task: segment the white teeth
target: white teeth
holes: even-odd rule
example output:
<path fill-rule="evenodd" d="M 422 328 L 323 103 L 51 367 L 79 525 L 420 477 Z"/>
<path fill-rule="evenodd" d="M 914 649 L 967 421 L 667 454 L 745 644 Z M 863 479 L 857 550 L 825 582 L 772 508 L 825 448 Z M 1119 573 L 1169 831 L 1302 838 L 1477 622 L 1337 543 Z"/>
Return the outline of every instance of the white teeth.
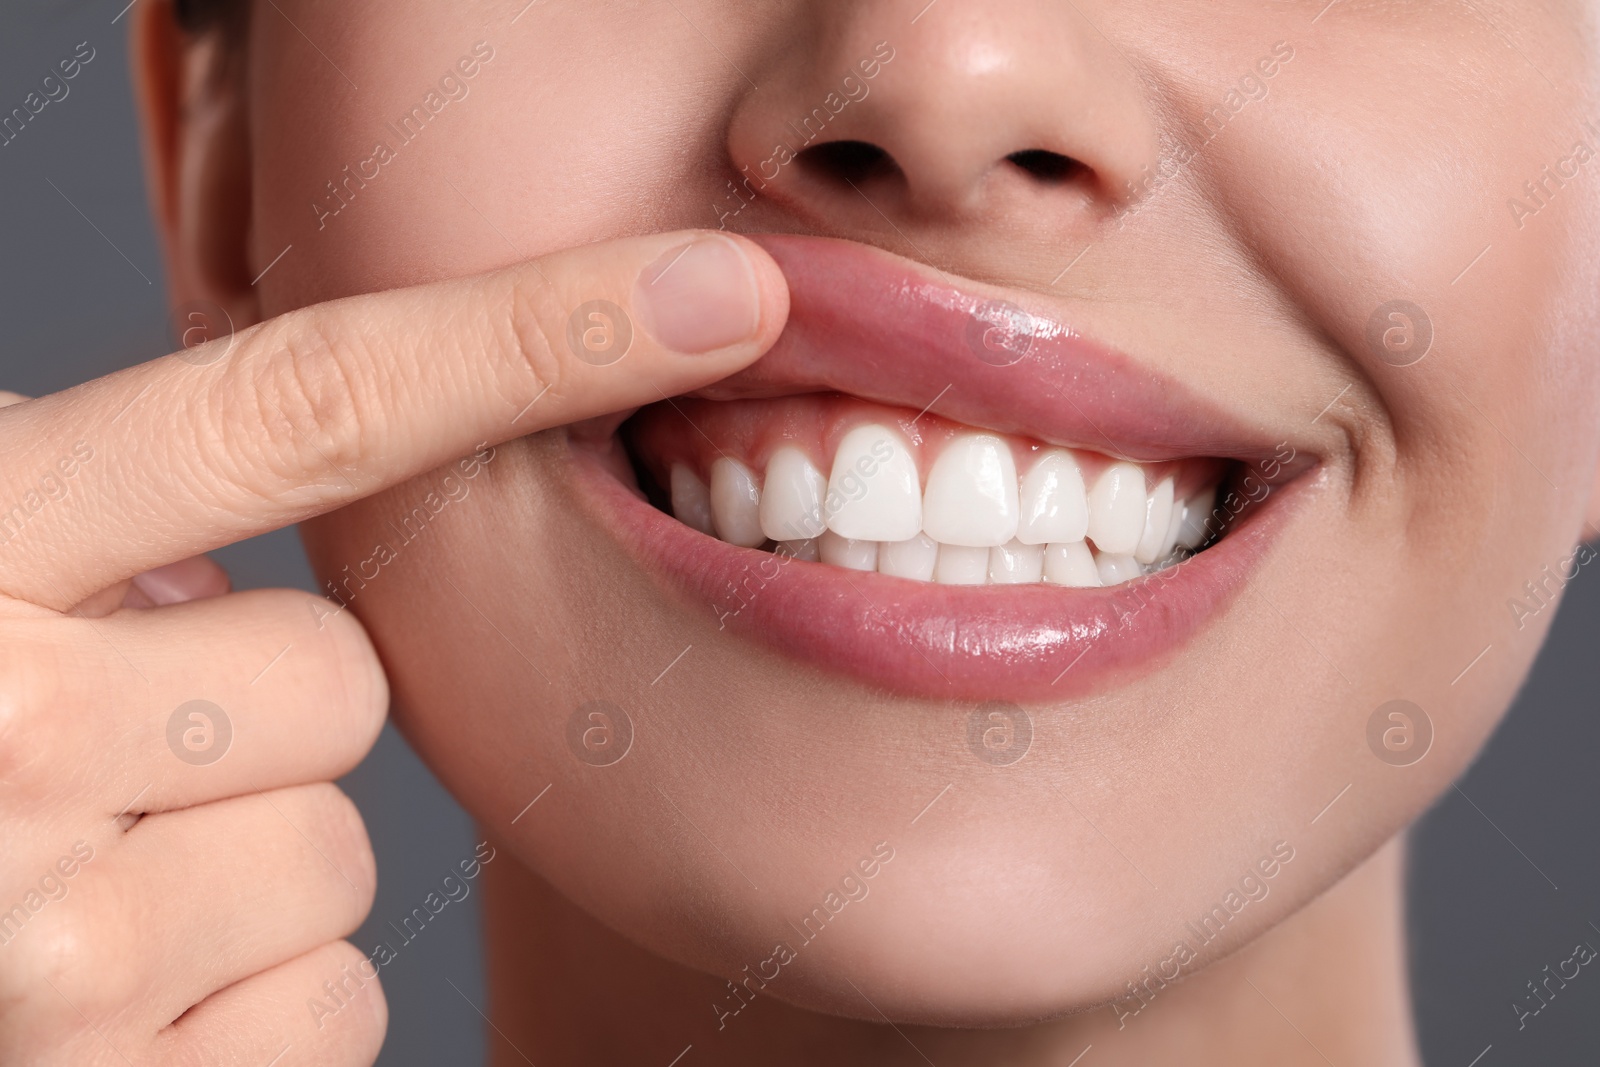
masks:
<path fill-rule="evenodd" d="M 777 541 L 816 538 L 823 530 L 822 503 L 827 484 L 821 472 L 798 447 L 785 446 L 776 450 L 770 458 L 764 473 L 759 512 L 760 527 L 766 536 Z"/>
<path fill-rule="evenodd" d="M 694 472 L 684 465 L 674 464 L 670 471 L 670 499 L 674 516 L 681 522 L 707 535 L 714 535 L 709 490 Z"/>
<path fill-rule="evenodd" d="M 1182 501 L 1175 501 L 1171 512 L 1167 531 L 1162 540 L 1162 545 L 1158 559 L 1165 560 L 1171 556 L 1176 546 L 1183 522 L 1185 505 Z"/>
<path fill-rule="evenodd" d="M 879 550 L 878 570 L 884 574 L 924 581 L 932 581 L 939 552 L 939 544 L 924 533 L 908 540 L 882 543 Z"/>
<path fill-rule="evenodd" d="M 760 546 L 767 539 L 761 528 L 759 517 L 760 490 L 751 470 L 736 460 L 721 457 L 712 464 L 710 493 L 712 517 L 718 538 L 726 542 L 745 547 Z"/>
<path fill-rule="evenodd" d="M 668 481 L 673 514 L 688 526 L 744 548 L 769 545 L 778 556 L 913 580 L 950 585 L 1020 585 L 1044 582 L 1067 587 L 1096 588 L 1129 582 L 1182 561 L 1216 534 L 1211 509 L 1218 490 L 1214 485 L 1186 501 L 1175 497 L 1175 477 L 1164 477 L 1148 491 L 1145 469 L 1129 461 L 1108 461 L 1086 492 L 1078 453 L 1059 447 L 1044 448 L 1019 482 L 1009 441 L 993 433 L 961 433 L 951 438 L 929 470 L 926 491 L 922 490 L 916 460 L 903 435 L 886 425 L 868 424 L 847 432 L 840 441 L 828 479 L 805 451 L 791 443 L 775 448 L 760 475 L 740 461 L 722 455 L 711 464 L 709 486 L 687 464 L 671 464 Z"/>
<path fill-rule="evenodd" d="M 964 434 L 950 441 L 932 466 L 923 499 L 923 531 L 943 545 L 978 547 L 1000 546 L 1011 540 L 1017 533 L 1019 508 L 1017 474 L 1008 444 L 994 435 Z"/>
<path fill-rule="evenodd" d="M 1127 462 L 1114 462 L 1101 473 L 1088 493 L 1089 517 L 1087 535 L 1101 553 L 1130 556 L 1138 544 L 1144 529 L 1146 506 L 1146 496 L 1143 471 L 1138 465 Z"/>
<path fill-rule="evenodd" d="M 989 580 L 996 584 L 1019 584 L 1040 582 L 1043 576 L 1045 545 L 1026 545 L 1016 539 L 1005 545 L 989 549 Z"/>
<path fill-rule="evenodd" d="M 1142 564 L 1152 564 L 1164 554 L 1163 546 L 1174 508 L 1174 490 L 1173 481 L 1170 477 L 1162 480 L 1147 497 L 1145 521 L 1142 534 L 1132 555 Z"/>
<path fill-rule="evenodd" d="M 1099 553 L 1095 560 L 1102 585 L 1110 586 L 1133 580 L 1143 575 L 1142 567 L 1132 555 Z"/>
<path fill-rule="evenodd" d="M 1176 541 L 1178 545 L 1188 549 L 1196 549 L 1208 539 L 1211 532 L 1207 527 L 1214 504 L 1216 490 L 1213 486 L 1185 503 L 1183 520 Z"/>
<path fill-rule="evenodd" d="M 800 560 L 814 562 L 818 561 L 820 557 L 817 538 L 808 539 L 779 541 L 774 550 L 774 554 Z"/>
<path fill-rule="evenodd" d="M 818 540 L 819 555 L 821 562 L 853 570 L 864 571 L 876 571 L 879 545 L 876 541 L 847 539 L 830 530 L 823 533 Z"/>
<path fill-rule="evenodd" d="M 1017 537 L 1024 544 L 1080 541 L 1086 536 L 1089 518 L 1087 497 L 1081 472 L 1074 456 L 1066 450 L 1053 449 L 1044 453 L 1023 478 L 1020 493 L 1020 514 Z"/>
<path fill-rule="evenodd" d="M 923 520 L 919 473 L 915 461 L 899 434 L 883 425 L 868 424 L 848 432 L 840 442 L 833 462 L 823 516 L 829 529 L 844 538 L 871 541 L 901 541 L 911 539 L 921 531 Z"/>
<path fill-rule="evenodd" d="M 943 544 L 939 547 L 934 579 L 938 584 L 955 585 L 979 585 L 988 583 L 989 550 L 983 547 Z"/>
<path fill-rule="evenodd" d="M 1080 541 L 1068 543 L 1053 543 L 1047 546 L 1044 561 L 1044 576 L 1047 581 L 1069 587 L 1098 587 L 1103 584 L 1093 554 L 1086 542 Z"/>

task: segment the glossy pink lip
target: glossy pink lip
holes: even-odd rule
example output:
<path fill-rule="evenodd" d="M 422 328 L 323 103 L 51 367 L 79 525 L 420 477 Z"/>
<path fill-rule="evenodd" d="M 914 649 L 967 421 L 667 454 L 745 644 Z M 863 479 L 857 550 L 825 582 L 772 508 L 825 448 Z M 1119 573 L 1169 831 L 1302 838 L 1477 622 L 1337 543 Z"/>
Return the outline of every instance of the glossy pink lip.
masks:
<path fill-rule="evenodd" d="M 831 390 L 918 410 L 927 409 L 954 421 L 1085 448 L 1122 458 L 1150 461 L 1199 456 L 1248 459 L 1270 456 L 1279 442 L 1263 429 L 1246 426 L 1175 382 L 1082 335 L 1043 308 L 1023 308 L 999 291 L 940 276 L 920 265 L 854 242 L 790 235 L 755 236 L 783 268 L 790 287 L 791 313 L 786 329 L 772 350 L 752 367 L 696 394 L 715 401 Z"/>
<path fill-rule="evenodd" d="M 800 561 L 729 545 L 691 529 L 639 499 L 588 449 L 574 447 L 578 480 L 606 526 L 671 591 L 700 605 L 717 628 L 753 638 L 808 664 L 903 694 L 937 699 L 1041 701 L 1081 696 L 1158 664 L 1225 608 L 1270 544 L 1301 485 L 1310 459 L 1287 462 L 1263 502 L 1244 509 L 1221 541 L 1194 558 L 1150 577 L 1107 589 L 1071 589 L 1053 586 L 957 587 L 917 582 Z M 698 394 L 714 401 L 831 390 L 916 409 L 925 406 L 955 421 L 1143 460 L 1211 456 L 1253 461 L 1273 454 L 1279 442 L 1264 431 L 1241 425 L 1180 387 L 1078 333 L 1041 310 L 1023 309 L 997 291 L 941 278 L 915 264 L 851 242 L 784 235 L 758 238 L 783 267 L 791 288 L 791 319 L 776 347 L 753 367 Z"/>
<path fill-rule="evenodd" d="M 1260 504 L 1246 507 L 1223 540 L 1191 559 L 1144 579 L 1104 589 L 1071 589 L 1053 586 L 941 586 L 780 557 L 771 553 L 729 545 L 694 530 L 640 500 L 588 452 L 577 451 L 579 481 L 601 513 L 599 518 L 670 591 L 696 604 L 719 629 L 752 638 L 824 671 L 831 670 L 898 693 L 935 699 L 1039 701 L 1067 699 L 1098 691 L 1136 671 L 1153 669 L 1228 604 L 1270 544 L 1290 501 L 1306 480 L 1298 479 L 1272 491 Z"/>

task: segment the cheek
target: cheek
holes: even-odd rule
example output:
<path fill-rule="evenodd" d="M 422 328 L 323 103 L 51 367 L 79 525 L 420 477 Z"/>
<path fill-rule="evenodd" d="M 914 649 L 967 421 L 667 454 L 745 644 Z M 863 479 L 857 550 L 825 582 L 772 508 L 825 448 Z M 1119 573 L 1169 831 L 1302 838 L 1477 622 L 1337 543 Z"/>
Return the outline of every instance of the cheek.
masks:
<path fill-rule="evenodd" d="M 337 297 L 486 270 L 546 252 L 647 229 L 666 229 L 656 211 L 697 212 L 686 224 L 716 225 L 707 179 L 684 144 L 715 141 L 716 108 L 659 92 L 661 83 L 693 80 L 715 94 L 725 79 L 735 78 L 669 5 L 646 6 L 605 22 L 606 61 L 592 54 L 597 5 L 539 6 L 511 26 L 515 8 L 504 4 L 450 5 L 404 0 L 401 11 L 367 0 L 337 6 L 285 0 L 286 12 L 329 57 L 307 56 L 306 40 L 266 5 L 254 22 L 251 65 L 258 80 L 252 103 L 256 256 L 263 265 L 291 244 L 291 256 L 261 282 L 267 314 Z M 440 78 L 491 48 L 459 101 L 438 92 Z M 306 80 L 287 91 L 274 72 L 289 64 L 306 69 Z M 380 144 L 393 156 L 365 185 L 346 180 L 366 174 Z M 404 122 L 431 92 L 445 104 L 435 113 Z"/>
<path fill-rule="evenodd" d="M 1450 746 L 1476 744 L 1533 657 L 1542 625 L 1519 629 L 1507 601 L 1566 555 L 1576 537 L 1600 445 L 1600 360 L 1594 358 L 1600 274 L 1592 251 L 1600 232 L 1600 167 L 1559 185 L 1536 215 L 1520 220 L 1507 204 L 1575 141 L 1596 141 L 1574 117 L 1594 113 L 1573 88 L 1584 80 L 1569 43 L 1552 39 L 1545 54 L 1561 89 L 1500 67 L 1485 54 L 1476 28 L 1455 20 L 1422 18 L 1415 26 L 1380 32 L 1360 45 L 1356 33 L 1373 30 L 1322 24 L 1315 40 L 1296 40 L 1296 57 L 1272 80 L 1270 97 L 1236 120 L 1207 150 L 1206 195 L 1235 212 L 1235 234 L 1272 266 L 1280 284 L 1327 338 L 1316 363 L 1335 370 L 1304 397 L 1308 422 L 1313 417 L 1345 434 L 1342 459 L 1328 489 L 1341 499 L 1322 544 L 1327 557 L 1347 560 L 1344 580 L 1360 588 L 1345 609 L 1305 630 L 1306 643 L 1336 660 L 1343 643 L 1356 662 L 1338 662 L 1346 676 L 1383 677 L 1393 697 L 1438 691 L 1438 706 L 1461 707 L 1461 694 L 1447 685 L 1484 647 L 1504 661 L 1479 663 L 1473 678 L 1488 688 L 1452 717 L 1469 730 Z M 1358 619 L 1403 635 L 1405 652 L 1357 634 Z M 1380 33 L 1427 35 L 1442 45 L 1434 59 Z M 1339 588 L 1307 584 L 1307 602 L 1339 603 Z M 1383 113 L 1375 124 L 1354 117 Z"/>

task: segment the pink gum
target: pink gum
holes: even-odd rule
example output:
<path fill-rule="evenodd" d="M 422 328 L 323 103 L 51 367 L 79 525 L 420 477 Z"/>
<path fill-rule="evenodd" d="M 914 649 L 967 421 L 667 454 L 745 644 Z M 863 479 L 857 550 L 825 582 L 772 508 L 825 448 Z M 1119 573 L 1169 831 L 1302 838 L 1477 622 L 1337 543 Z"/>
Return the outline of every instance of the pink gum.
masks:
<path fill-rule="evenodd" d="M 951 422 L 941 417 L 836 394 L 811 394 L 767 399 L 722 401 L 679 398 L 641 410 L 631 428 L 635 451 L 664 485 L 672 464 L 686 464 L 706 481 L 713 461 L 726 455 L 762 475 L 772 454 L 784 445 L 801 449 L 827 478 L 840 440 L 852 429 L 874 422 L 897 430 L 909 447 L 924 483 L 934 460 L 953 437 L 984 432 L 1009 443 L 1019 476 L 1027 473 L 1039 455 L 1051 448 L 1067 448 L 1075 455 L 1087 486 L 1116 460 L 1102 452 L 989 431 Z M 1175 477 L 1175 494 L 1180 500 L 1219 482 L 1229 462 L 1223 459 L 1201 457 L 1141 464 L 1149 488 L 1167 476 Z"/>

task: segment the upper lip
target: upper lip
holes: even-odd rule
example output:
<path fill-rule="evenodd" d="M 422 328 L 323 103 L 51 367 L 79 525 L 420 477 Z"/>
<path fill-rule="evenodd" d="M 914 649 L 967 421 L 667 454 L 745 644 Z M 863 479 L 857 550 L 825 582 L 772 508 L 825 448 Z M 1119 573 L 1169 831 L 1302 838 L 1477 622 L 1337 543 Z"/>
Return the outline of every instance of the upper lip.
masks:
<path fill-rule="evenodd" d="M 1086 336 L 1036 294 L 1013 292 L 942 274 L 893 254 L 853 242 L 802 235 L 754 235 L 785 271 L 792 307 L 787 327 L 773 348 L 751 367 L 694 394 L 714 401 L 831 391 L 935 413 L 953 421 L 1088 449 L 1131 460 L 1155 461 L 1205 456 L 1250 460 L 1270 453 L 1278 443 L 1260 428 L 1248 426 L 1183 385 Z"/>

